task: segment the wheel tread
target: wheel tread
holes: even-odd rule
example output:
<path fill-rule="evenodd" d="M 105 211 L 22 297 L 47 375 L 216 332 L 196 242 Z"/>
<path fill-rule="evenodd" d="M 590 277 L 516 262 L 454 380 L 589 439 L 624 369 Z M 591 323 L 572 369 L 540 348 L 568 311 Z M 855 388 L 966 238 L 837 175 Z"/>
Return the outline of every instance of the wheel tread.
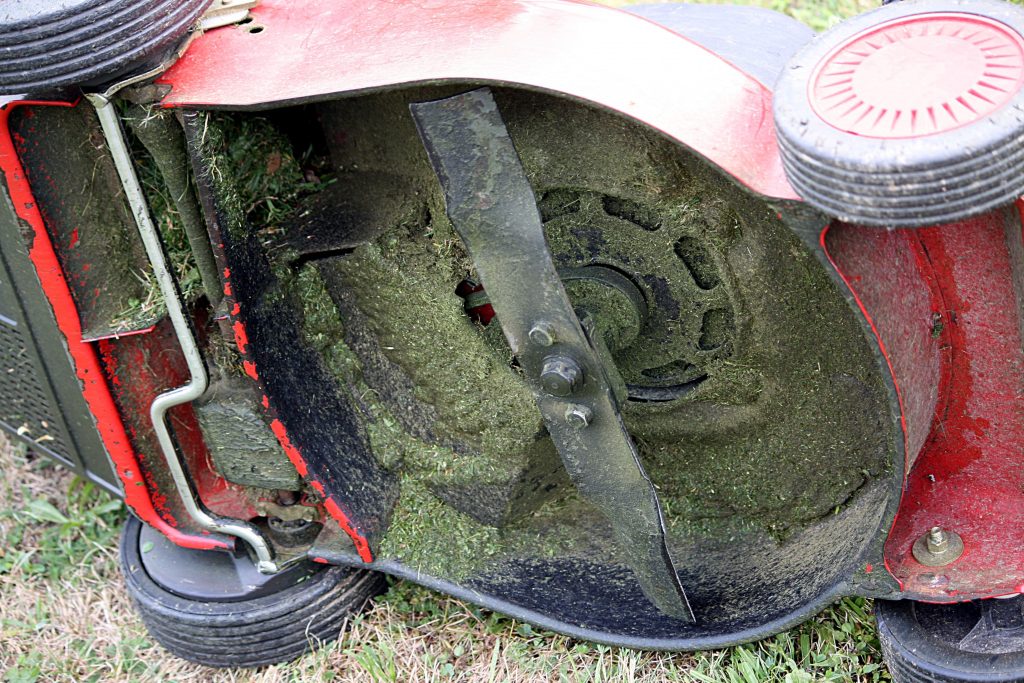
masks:
<path fill-rule="evenodd" d="M 189 661 L 213 667 L 251 667 L 290 661 L 313 649 L 336 639 L 351 616 L 361 610 L 373 597 L 387 589 L 383 574 L 363 569 L 328 566 L 306 579 L 270 595 L 234 602 L 215 602 L 195 600 L 171 593 L 155 582 L 143 568 L 138 540 L 141 523 L 133 517 L 126 525 L 121 537 L 120 558 L 126 585 L 133 604 L 152 638 L 171 653 Z"/>

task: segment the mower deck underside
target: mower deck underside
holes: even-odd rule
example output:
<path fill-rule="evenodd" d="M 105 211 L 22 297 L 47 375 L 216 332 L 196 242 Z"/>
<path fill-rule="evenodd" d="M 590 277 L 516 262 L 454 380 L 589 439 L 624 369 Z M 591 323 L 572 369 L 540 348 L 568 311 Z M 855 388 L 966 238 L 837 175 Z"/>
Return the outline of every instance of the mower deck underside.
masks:
<path fill-rule="evenodd" d="M 668 387 L 699 377 L 698 389 L 669 401 L 628 400 L 624 414 L 665 507 L 674 557 L 698 617 L 696 627 L 665 617 L 646 605 L 605 520 L 574 494 L 496 329 L 473 321 L 456 289 L 473 271 L 443 214 L 436 186 L 405 109 L 408 101 L 435 97 L 444 91 L 417 91 L 271 115 L 321 121 L 333 167 L 340 171 L 336 187 L 299 204 L 296 234 L 287 221 L 262 231 L 244 221 L 246 179 L 232 178 L 231 132 L 243 115 L 196 116 L 187 120 L 203 195 L 219 229 L 213 240 L 231 283 L 225 305 L 244 337 L 243 369 L 263 387 L 271 419 L 279 420 L 314 485 L 345 513 L 348 535 L 329 524 L 310 552 L 329 561 L 355 562 L 369 550 L 380 568 L 462 587 L 530 614 L 532 619 L 601 640 L 675 649 L 746 640 L 801 619 L 843 591 L 865 564 L 880 563 L 880 529 L 895 505 L 901 477 L 881 360 L 820 259 L 767 208 L 728 186 L 696 162 L 680 161 L 668 144 L 607 114 L 540 96 L 501 92 L 499 103 L 544 209 L 556 263 L 568 268 L 601 265 L 623 272 L 662 305 L 634 342 L 619 350 L 623 365 L 663 369 Z M 671 334 L 665 330 L 693 330 L 674 358 L 643 357 L 643 335 Z M 729 311 L 726 332 L 708 322 L 708 308 Z M 696 244 L 707 257 L 696 276 L 687 270 Z M 352 528 L 366 533 L 367 548 L 351 545 Z M 340 430 L 351 447 L 342 449 L 326 430 Z M 601 292 L 580 291 L 593 309 Z"/>
<path fill-rule="evenodd" d="M 668 617 L 647 600 L 630 568 L 635 551 L 568 474 L 466 248 L 448 217 L 440 186 L 410 116 L 409 105 L 467 91 L 465 72 L 447 85 L 416 86 L 331 99 L 332 84 L 318 81 L 272 94 L 297 105 L 271 108 L 264 84 L 221 93 L 228 106 L 257 105 L 261 112 L 223 112 L 212 94 L 224 81 L 181 64 L 167 76 L 181 113 L 135 107 L 136 127 L 150 116 L 185 136 L 163 152 L 138 134 L 134 154 L 212 376 L 210 392 L 170 414 L 177 445 L 201 503 L 214 514 L 249 521 L 267 535 L 281 556 L 375 568 L 577 637 L 619 645 L 676 650 L 714 647 L 761 638 L 802 621 L 838 596 L 850 594 L 947 602 L 1018 593 L 1024 585 L 1024 477 L 1016 463 L 1021 429 L 1024 240 L 1016 207 L 951 226 L 886 232 L 835 223 L 786 197 L 770 132 L 752 122 L 763 114 L 767 95 L 730 66 L 714 73 L 744 95 L 722 105 L 736 118 L 736 145 L 631 102 L 653 127 L 605 108 L 530 89 L 554 87 L 541 69 L 521 88 L 489 83 L 537 202 L 548 250 L 577 315 L 593 315 L 606 362 L 615 367 L 621 415 L 663 510 L 668 547 L 697 622 Z M 184 382 L 187 373 L 90 108 L 21 105 L 2 112 L 11 137 L 0 152 L 16 214 L 0 216 L 4 281 L 0 287 L 0 354 L 11 369 L 42 380 L 32 393 L 43 407 L 11 402 L 0 427 L 106 481 L 99 443 L 54 359 L 65 343 L 131 509 L 179 544 L 199 548 L 226 546 L 232 539 L 207 533 L 186 514 L 148 420 L 153 397 Z M 964 555 L 947 566 L 924 567 L 910 550 L 934 526 L 958 533 Z M 342 90 L 420 80 L 371 65 Z M 165 189 L 170 172 L 196 191 L 191 214 Z M 262 17 L 288 39 L 294 21 L 270 1 Z M 222 32 L 202 47 L 243 50 L 238 34 Z M 556 88 L 598 101 L 592 81 Z M 23 284 L 36 276 L 57 318 Z M 644 22 L 628 24 L 636 35 L 659 39 Z M 209 233 L 197 260 L 196 227 Z M 27 380 L 0 388 L 23 395 Z M 689 135 L 702 156 L 677 144 Z"/>

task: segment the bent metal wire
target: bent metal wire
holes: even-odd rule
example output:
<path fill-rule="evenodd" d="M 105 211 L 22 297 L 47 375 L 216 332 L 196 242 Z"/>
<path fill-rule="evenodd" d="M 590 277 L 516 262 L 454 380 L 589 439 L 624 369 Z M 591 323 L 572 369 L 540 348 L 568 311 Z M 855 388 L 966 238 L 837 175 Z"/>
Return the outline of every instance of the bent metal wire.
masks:
<path fill-rule="evenodd" d="M 284 562 L 276 562 L 273 549 L 261 531 L 252 524 L 213 516 L 203 508 L 193 489 L 167 425 L 167 413 L 173 407 L 191 402 L 200 397 L 208 388 L 208 375 L 189 321 L 185 314 L 176 282 L 168 267 L 166 256 L 130 156 L 121 123 L 110 98 L 120 88 L 114 87 L 101 94 L 88 94 L 87 98 L 96 111 L 157 283 L 166 305 L 176 337 L 187 364 L 190 380 L 183 385 L 155 397 L 150 407 L 150 416 L 162 453 L 187 513 L 202 528 L 242 539 L 252 548 L 257 558 L 257 567 L 261 573 L 275 573 L 302 559 L 303 555 L 292 557 Z"/>

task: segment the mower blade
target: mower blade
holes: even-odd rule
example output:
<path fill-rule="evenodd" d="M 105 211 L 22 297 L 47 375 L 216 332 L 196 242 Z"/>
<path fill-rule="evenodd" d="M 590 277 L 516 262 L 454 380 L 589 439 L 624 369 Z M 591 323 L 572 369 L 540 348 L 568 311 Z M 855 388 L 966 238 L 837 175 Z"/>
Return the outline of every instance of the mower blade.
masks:
<path fill-rule="evenodd" d="M 447 213 L 469 253 L 507 339 L 533 391 L 548 430 L 569 475 L 579 492 L 604 514 L 613 527 L 620 548 L 648 599 L 667 615 L 691 622 L 695 620 L 667 548 L 663 517 L 656 491 L 643 469 L 635 447 L 623 423 L 612 389 L 616 368 L 606 366 L 585 333 L 565 291 L 548 249 L 534 194 L 490 90 L 485 88 L 446 99 L 411 105 L 412 113 L 445 197 Z M 540 381 L 547 366 L 546 387 Z M 553 361 L 559 372 L 552 373 Z"/>

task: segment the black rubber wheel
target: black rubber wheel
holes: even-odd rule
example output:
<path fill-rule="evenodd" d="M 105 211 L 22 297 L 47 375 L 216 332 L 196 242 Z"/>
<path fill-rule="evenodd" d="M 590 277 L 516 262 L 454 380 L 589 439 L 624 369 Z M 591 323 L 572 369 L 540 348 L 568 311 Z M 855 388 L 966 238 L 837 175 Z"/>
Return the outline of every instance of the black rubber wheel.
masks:
<path fill-rule="evenodd" d="M 263 586 L 252 588 L 249 575 L 240 583 L 249 593 L 225 592 L 226 598 L 212 599 L 216 586 L 192 583 L 191 594 L 187 596 L 181 586 L 190 586 L 187 580 L 177 584 L 174 591 L 153 579 L 153 574 L 169 576 L 167 564 L 179 563 L 203 575 L 212 576 L 226 569 L 229 573 L 240 558 L 225 553 L 182 549 L 156 540 L 159 547 L 154 551 L 152 539 L 140 542 L 140 534 L 148 533 L 146 538 L 164 539 L 131 516 L 121 536 L 120 560 L 129 594 L 150 635 L 170 653 L 187 660 L 212 667 L 253 667 L 289 661 L 339 636 L 347 619 L 362 609 L 369 600 L 385 590 L 386 584 L 382 574 L 365 570 L 308 563 Z M 144 554 L 158 552 L 159 568 L 152 562 L 148 571 Z"/>
<path fill-rule="evenodd" d="M 184 38 L 213 0 L 59 0 L 15 0 L 5 3 L 0 22 L 0 95 L 45 95 L 65 86 L 105 83 L 157 64 Z"/>
<path fill-rule="evenodd" d="M 958 221 L 1011 202 L 1024 192 L 1024 9 L 999 0 L 906 0 L 851 18 L 811 42 L 794 57 L 776 85 L 774 107 L 779 144 L 786 173 L 796 192 L 813 206 L 840 219 L 867 225 L 912 227 Z"/>
<path fill-rule="evenodd" d="M 877 601 L 875 611 L 884 658 L 896 683 L 973 682 L 1003 683 L 1024 681 L 1024 598 L 1019 596 L 1011 599 L 978 601 L 949 605 L 938 605 L 907 601 Z"/>

